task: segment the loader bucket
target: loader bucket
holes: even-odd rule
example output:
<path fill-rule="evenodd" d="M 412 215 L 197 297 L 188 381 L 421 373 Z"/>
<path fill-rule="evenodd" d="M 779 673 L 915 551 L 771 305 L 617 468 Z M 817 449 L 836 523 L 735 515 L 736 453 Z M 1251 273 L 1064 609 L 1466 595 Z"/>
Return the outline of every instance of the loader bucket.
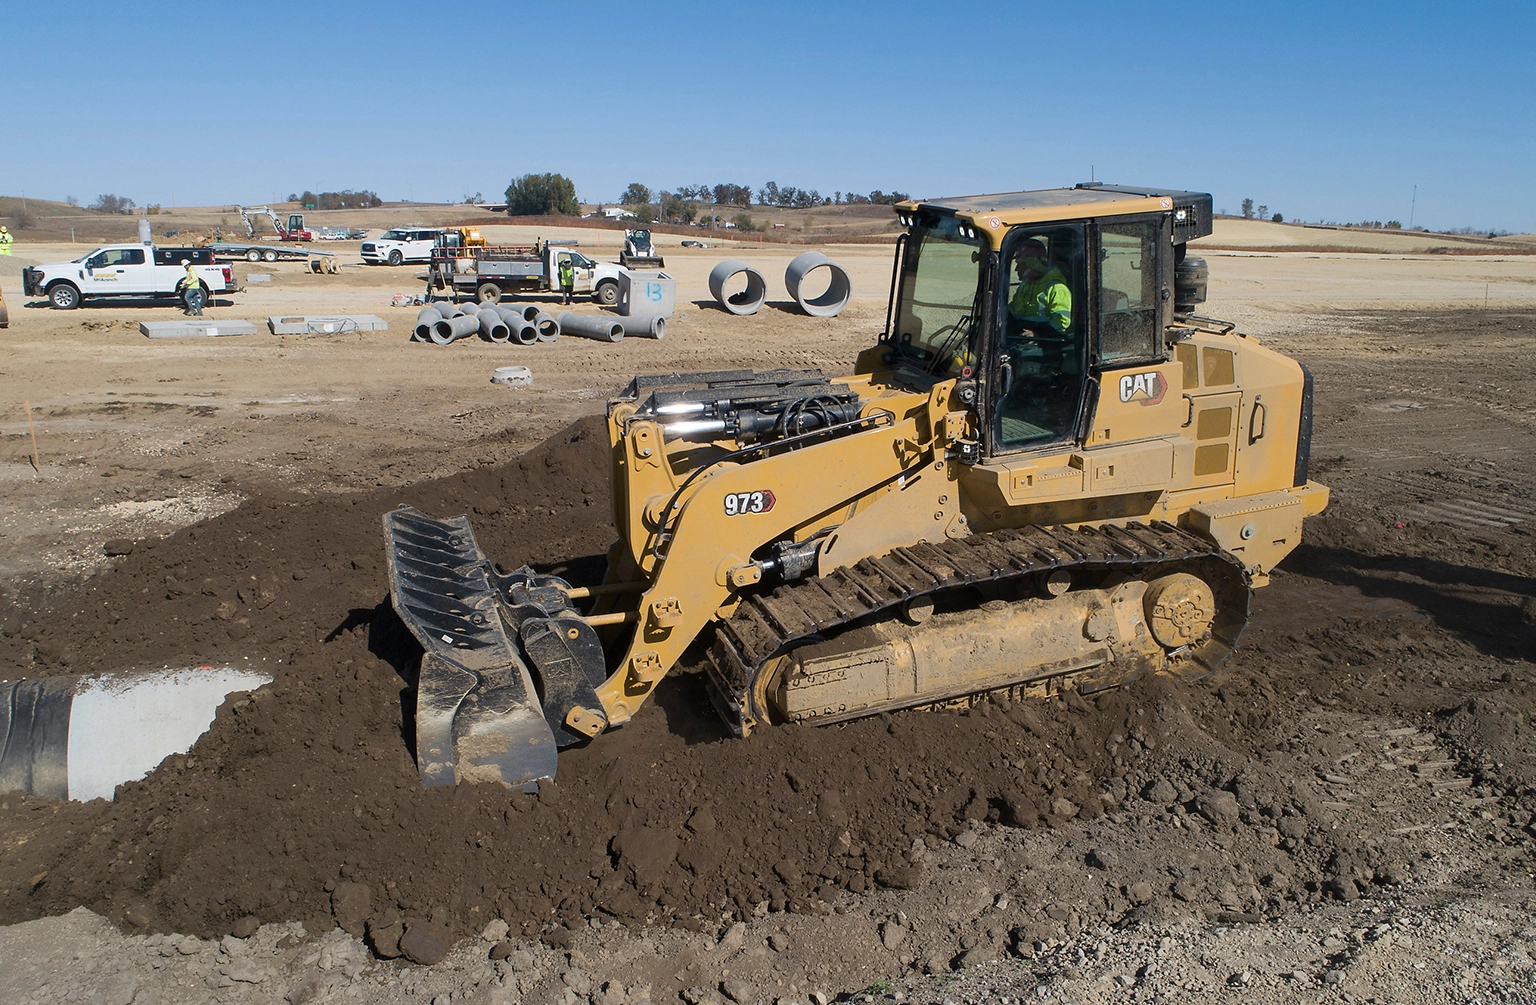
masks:
<path fill-rule="evenodd" d="M 442 521 L 405 505 L 384 515 L 390 588 L 395 611 L 424 648 L 416 704 L 416 757 L 424 786 L 490 781 L 530 789 L 555 775 L 558 748 L 584 741 L 607 725 L 594 689 L 607 675 L 602 648 L 594 629 L 571 606 L 565 581 L 524 569 L 509 575 L 498 574 L 476 543 L 466 515 Z M 567 717 L 584 724 L 580 731 L 566 724 Z"/>

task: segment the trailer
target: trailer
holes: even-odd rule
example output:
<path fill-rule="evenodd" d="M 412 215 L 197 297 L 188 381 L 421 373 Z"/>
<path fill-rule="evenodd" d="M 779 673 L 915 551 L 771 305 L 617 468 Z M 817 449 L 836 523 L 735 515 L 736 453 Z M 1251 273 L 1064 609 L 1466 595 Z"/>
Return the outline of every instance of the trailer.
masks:
<path fill-rule="evenodd" d="M 307 261 L 311 272 L 333 274 L 337 273 L 336 253 L 292 246 L 276 246 L 268 244 L 247 244 L 220 241 L 207 246 L 216 261 L 232 262 L 243 259 L 249 262 Z"/>

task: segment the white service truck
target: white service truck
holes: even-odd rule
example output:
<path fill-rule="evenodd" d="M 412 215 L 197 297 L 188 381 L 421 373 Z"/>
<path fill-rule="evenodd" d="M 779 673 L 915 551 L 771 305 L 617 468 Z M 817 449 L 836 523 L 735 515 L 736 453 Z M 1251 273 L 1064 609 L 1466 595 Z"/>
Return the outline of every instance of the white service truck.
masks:
<path fill-rule="evenodd" d="M 111 297 L 146 299 L 179 297 L 183 294 L 187 262 L 193 264 L 206 298 L 236 291 L 231 266 L 214 263 L 210 248 L 162 248 L 149 244 L 120 244 L 100 247 L 76 260 L 41 265 L 23 269 L 23 289 L 26 296 L 46 297 L 56 309 L 74 309 L 85 299 Z"/>
<path fill-rule="evenodd" d="M 618 303 L 622 268 L 611 263 L 594 261 L 566 244 L 543 243 L 532 246 L 473 246 L 465 248 L 439 246 L 433 252 L 433 269 L 429 275 L 428 290 L 452 287 L 456 296 L 471 296 L 480 301 L 496 302 L 505 294 L 558 293 L 560 289 L 558 276 L 561 259 L 569 258 L 572 266 L 575 293 L 590 294 L 594 302 L 610 306 Z"/>

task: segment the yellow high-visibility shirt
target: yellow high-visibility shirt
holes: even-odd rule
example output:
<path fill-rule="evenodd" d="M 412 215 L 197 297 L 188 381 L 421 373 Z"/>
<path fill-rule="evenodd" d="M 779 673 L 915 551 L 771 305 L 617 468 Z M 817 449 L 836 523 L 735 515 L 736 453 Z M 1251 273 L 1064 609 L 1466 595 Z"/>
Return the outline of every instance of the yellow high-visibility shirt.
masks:
<path fill-rule="evenodd" d="M 1027 321 L 1049 323 L 1056 331 L 1064 333 L 1071 325 L 1072 298 L 1065 277 L 1058 268 L 1052 267 L 1041 276 L 1020 286 L 1010 301 L 1009 310 L 1014 317 Z"/>

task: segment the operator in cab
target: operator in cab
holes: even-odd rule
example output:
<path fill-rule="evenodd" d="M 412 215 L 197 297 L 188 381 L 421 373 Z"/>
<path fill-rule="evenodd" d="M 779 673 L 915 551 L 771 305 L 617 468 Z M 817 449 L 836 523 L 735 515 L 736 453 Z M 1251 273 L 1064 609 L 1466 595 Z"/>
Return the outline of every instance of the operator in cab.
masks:
<path fill-rule="evenodd" d="M 1072 297 L 1066 278 L 1058 267 L 1050 263 L 1046 246 L 1041 240 L 1029 240 L 1021 246 L 1015 259 L 1019 285 L 1009 303 L 1010 314 L 1025 328 L 1039 335 L 1062 336 L 1071 325 Z"/>

